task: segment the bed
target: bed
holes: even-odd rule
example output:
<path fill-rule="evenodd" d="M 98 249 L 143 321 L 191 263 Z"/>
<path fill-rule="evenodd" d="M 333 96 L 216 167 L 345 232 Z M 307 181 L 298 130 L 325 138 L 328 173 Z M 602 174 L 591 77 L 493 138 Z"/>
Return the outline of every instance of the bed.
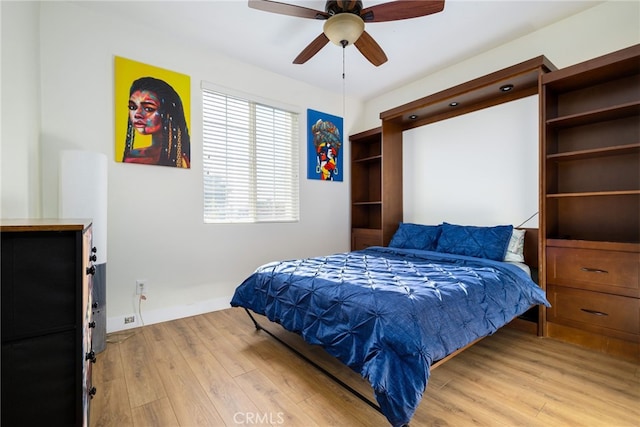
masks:
<path fill-rule="evenodd" d="M 299 334 L 307 343 L 322 346 L 326 351 L 357 372 L 371 384 L 381 412 L 393 426 L 408 425 L 426 389 L 432 365 L 447 358 L 480 339 L 487 336 L 536 305 L 549 305 L 544 293 L 531 278 L 531 271 L 524 261 L 525 231 L 508 226 L 481 227 L 451 224 L 427 225 L 401 223 L 388 247 L 371 247 L 361 250 L 316 257 L 273 262 L 260 267 L 236 288 L 230 304 L 265 316 L 290 331 Z"/>

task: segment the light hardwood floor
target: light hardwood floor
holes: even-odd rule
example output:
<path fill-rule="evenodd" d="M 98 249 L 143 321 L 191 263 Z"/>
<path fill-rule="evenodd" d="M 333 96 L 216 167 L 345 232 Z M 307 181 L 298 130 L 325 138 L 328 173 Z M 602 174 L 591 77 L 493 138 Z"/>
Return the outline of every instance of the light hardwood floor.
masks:
<path fill-rule="evenodd" d="M 263 332 L 257 332 L 244 310 L 234 308 L 108 335 L 106 350 L 101 352 L 93 369 L 93 380 L 98 392 L 91 405 L 91 426 L 305 426 L 388 426 L 383 416 L 323 375 Z M 640 367 L 636 364 L 550 339 L 544 339 L 510 328 L 504 328 L 432 371 L 428 388 L 410 426 L 640 426 Z M 305 344 L 296 336 L 283 331 L 280 327 L 261 320 L 265 326 L 331 370 L 363 394 L 373 396 L 370 387 L 358 376 L 320 350 Z"/>

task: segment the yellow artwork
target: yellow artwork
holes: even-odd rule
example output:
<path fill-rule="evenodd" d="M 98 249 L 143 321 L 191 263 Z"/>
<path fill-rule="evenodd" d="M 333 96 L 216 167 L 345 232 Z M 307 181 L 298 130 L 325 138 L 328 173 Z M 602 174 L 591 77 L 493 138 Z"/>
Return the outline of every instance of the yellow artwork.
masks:
<path fill-rule="evenodd" d="M 186 75 L 123 58 L 116 56 L 114 65 L 115 79 L 115 160 L 119 162 L 169 166 L 183 168 L 190 168 L 190 77 Z"/>

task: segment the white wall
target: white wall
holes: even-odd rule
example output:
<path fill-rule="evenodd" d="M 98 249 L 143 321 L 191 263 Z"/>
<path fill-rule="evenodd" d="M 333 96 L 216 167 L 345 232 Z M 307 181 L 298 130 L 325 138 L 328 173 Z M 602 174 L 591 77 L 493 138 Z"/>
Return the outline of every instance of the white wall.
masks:
<path fill-rule="evenodd" d="M 56 217 L 58 212 L 58 157 L 61 150 L 71 149 L 90 150 L 106 154 L 108 158 L 108 214 L 107 313 L 109 331 L 124 328 L 124 316 L 138 313 L 134 293 L 136 279 L 147 279 L 147 300 L 142 303 L 142 316 L 146 324 L 226 307 L 234 288 L 259 265 L 274 259 L 315 255 L 347 250 L 350 246 L 348 181 L 332 183 L 306 180 L 306 108 L 342 116 L 342 94 L 329 92 L 231 60 L 200 48 L 166 37 L 156 29 L 136 27 L 127 20 L 98 15 L 74 2 L 41 2 L 39 18 L 23 19 L 29 27 L 39 29 L 39 59 L 26 67 L 9 68 L 15 74 L 40 72 L 41 92 L 39 100 L 14 98 L 23 109 L 41 110 L 40 149 L 43 159 L 41 189 L 42 217 Z M 201 106 L 200 85 L 204 80 L 282 104 L 297 106 L 301 112 L 300 161 L 301 220 L 297 223 L 278 224 L 226 225 L 204 224 L 202 218 Z M 118 163 L 114 161 L 113 56 L 121 56 L 191 76 L 191 115 L 192 165 L 190 170 Z M 15 148 L 25 156 L 19 144 L 28 136 L 24 132 L 3 140 L 3 147 Z M 3 25 L 2 49 L 14 42 L 20 50 L 20 29 L 5 37 Z M 2 20 L 22 19 L 24 6 L 16 4 Z M 18 181 L 10 187 L 18 193 L 26 190 L 23 176 L 16 174 Z M 351 134 L 351 112 L 347 110 L 344 127 L 346 135 Z M 350 160 L 345 149 L 345 165 Z M 31 129 L 39 129 L 35 120 Z"/>
<path fill-rule="evenodd" d="M 403 183 L 404 221 L 425 224 L 438 224 L 444 221 L 468 225 L 487 225 L 510 224 L 518 226 L 538 211 L 538 107 L 539 96 L 535 95 L 514 101 L 413 129 L 405 132 L 403 140 Z M 537 229 L 538 217 L 524 224 Z"/>
<path fill-rule="evenodd" d="M 39 8 L 37 2 L 16 2 L 0 1 L 1 27 L 1 60 L 2 66 L 0 88 L 2 96 L 1 109 L 1 134 L 0 157 L 1 161 L 0 178 L 0 218 L 23 218 L 39 216 L 41 207 L 39 197 L 39 136 L 40 110 L 39 106 L 40 88 L 39 59 Z"/>
<path fill-rule="evenodd" d="M 381 126 L 380 113 L 415 100 L 529 59 L 542 55 L 546 56 L 556 67 L 561 68 L 603 55 L 635 44 L 640 43 L 640 1 L 614 0 L 599 4 L 581 13 L 565 19 L 479 55 L 432 74 L 367 102 L 354 130 L 361 131 Z M 428 46 L 425 46 L 424 54 L 428 54 Z"/>

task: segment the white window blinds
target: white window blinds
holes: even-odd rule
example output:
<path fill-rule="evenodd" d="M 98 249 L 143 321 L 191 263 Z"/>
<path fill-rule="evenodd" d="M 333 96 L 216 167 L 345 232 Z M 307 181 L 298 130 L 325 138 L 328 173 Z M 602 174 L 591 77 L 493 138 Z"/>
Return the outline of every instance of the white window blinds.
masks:
<path fill-rule="evenodd" d="M 274 222 L 295 221 L 299 220 L 298 149 L 298 114 L 203 88 L 203 143 L 204 223 L 263 222 Z"/>

